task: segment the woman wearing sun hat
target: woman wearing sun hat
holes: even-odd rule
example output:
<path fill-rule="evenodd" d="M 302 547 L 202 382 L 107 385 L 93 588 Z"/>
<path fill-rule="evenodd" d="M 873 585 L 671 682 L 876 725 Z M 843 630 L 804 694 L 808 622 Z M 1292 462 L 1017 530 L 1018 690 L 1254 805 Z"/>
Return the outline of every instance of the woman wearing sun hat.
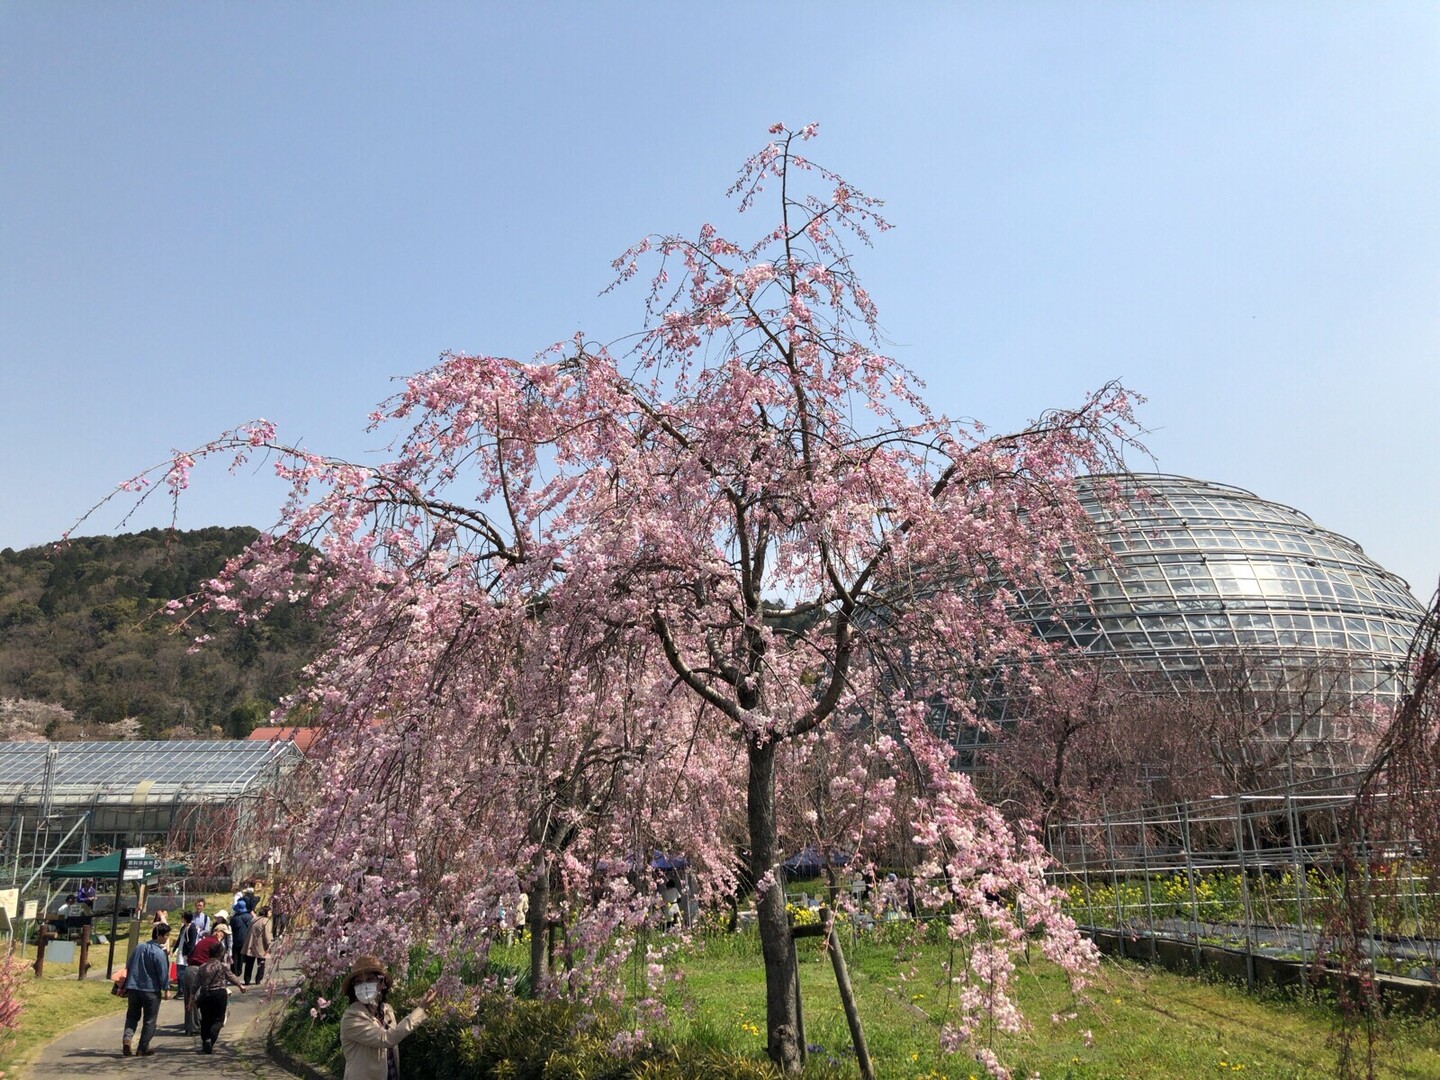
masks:
<path fill-rule="evenodd" d="M 393 1009 L 385 1000 L 389 987 L 389 980 L 383 961 L 372 955 L 361 955 L 356 958 L 340 989 L 350 1003 L 341 1018 L 341 1046 L 345 1059 L 344 1080 L 394 1080 L 399 1074 L 398 1044 L 426 1019 L 426 1007 L 432 1005 L 437 995 L 434 986 L 424 994 L 418 1007 L 398 1023 Z"/>
<path fill-rule="evenodd" d="M 231 938 L 232 931 L 227 915 L 223 912 L 217 912 L 214 918 L 213 927 L 217 935 L 228 966 L 232 961 L 232 950 L 233 944 Z"/>

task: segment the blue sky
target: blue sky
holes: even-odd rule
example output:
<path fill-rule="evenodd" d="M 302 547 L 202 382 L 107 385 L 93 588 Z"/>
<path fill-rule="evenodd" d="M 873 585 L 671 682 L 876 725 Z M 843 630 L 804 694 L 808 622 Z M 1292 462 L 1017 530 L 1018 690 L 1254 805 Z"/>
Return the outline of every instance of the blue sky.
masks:
<path fill-rule="evenodd" d="M 581 328 L 600 341 L 636 328 L 639 294 L 601 296 L 614 254 L 649 232 L 737 225 L 722 192 L 773 121 L 822 124 L 812 155 L 885 200 L 896 227 L 859 261 L 897 355 L 926 378 L 934 408 L 1007 428 L 1117 376 L 1149 399 L 1141 413 L 1159 469 L 1244 486 L 1354 538 L 1425 599 L 1440 575 L 1440 313 L 1440 7 L 1430 4 L 1295 3 L 913 4 L 522 4 L 10 3 L 0 6 L 0 447 L 0 548 L 52 541 L 121 478 L 237 423 L 262 415 L 319 451 L 363 455 L 365 414 L 405 375 L 450 349 L 524 356 Z M 267 481 L 202 472 L 179 514 L 182 527 L 273 521 L 277 492 Z M 103 510 L 82 532 L 114 530 L 120 514 Z M 129 527 L 165 523 L 159 506 Z"/>

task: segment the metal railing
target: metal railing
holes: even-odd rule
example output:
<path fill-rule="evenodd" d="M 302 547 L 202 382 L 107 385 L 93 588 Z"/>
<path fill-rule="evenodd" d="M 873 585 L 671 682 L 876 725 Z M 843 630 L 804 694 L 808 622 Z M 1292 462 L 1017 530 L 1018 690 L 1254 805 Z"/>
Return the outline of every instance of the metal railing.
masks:
<path fill-rule="evenodd" d="M 1332 919 L 1348 874 L 1360 873 L 1367 918 L 1364 947 L 1376 969 L 1428 981 L 1440 981 L 1440 896 L 1418 858 L 1421 853 L 1412 836 L 1369 836 L 1348 828 L 1356 797 L 1352 777 L 1315 777 L 1280 789 L 1108 813 L 1051 827 L 1047 840 L 1055 861 L 1054 880 L 1068 895 L 1068 912 L 1085 928 L 1200 944 L 1210 944 L 1309 964 L 1332 957 L 1338 945 Z"/>

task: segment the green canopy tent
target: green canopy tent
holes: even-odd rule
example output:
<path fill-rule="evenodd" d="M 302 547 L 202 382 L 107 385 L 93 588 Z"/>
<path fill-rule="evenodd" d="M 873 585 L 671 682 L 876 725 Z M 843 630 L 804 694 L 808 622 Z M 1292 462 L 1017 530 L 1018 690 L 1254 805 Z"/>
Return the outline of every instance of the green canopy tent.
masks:
<path fill-rule="evenodd" d="M 50 870 L 48 876 L 52 882 L 56 880 L 94 879 L 98 884 L 107 881 L 113 883 L 115 899 L 110 915 L 109 954 L 106 971 L 107 979 L 113 974 L 116 931 L 120 909 L 119 898 L 123 883 L 116 879 L 120 877 L 122 851 L 116 850 L 105 856 Z M 185 863 L 161 861 L 158 867 L 144 871 L 143 882 L 147 883 L 162 874 L 171 875 L 188 875 L 188 868 Z M 143 881 L 137 881 L 137 898 L 144 896 L 139 887 Z"/>
<path fill-rule="evenodd" d="M 117 850 L 107 855 L 62 867 L 51 868 L 48 873 L 49 879 L 78 879 L 93 878 L 98 882 L 103 880 L 116 878 L 120 872 L 121 851 Z M 162 874 L 175 876 L 188 874 L 188 867 L 182 862 L 162 862 L 160 867 L 146 872 L 144 880 L 149 881 Z"/>

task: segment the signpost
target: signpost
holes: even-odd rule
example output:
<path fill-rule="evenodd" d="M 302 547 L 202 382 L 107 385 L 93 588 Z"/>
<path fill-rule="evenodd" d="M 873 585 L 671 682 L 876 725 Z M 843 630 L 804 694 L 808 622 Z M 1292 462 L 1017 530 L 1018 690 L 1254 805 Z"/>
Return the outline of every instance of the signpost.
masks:
<path fill-rule="evenodd" d="M 144 847 L 126 847 L 119 862 L 115 885 L 115 897 L 112 912 L 112 923 L 110 933 L 106 975 L 107 979 L 112 977 L 114 965 L 115 941 L 118 930 L 118 914 L 120 906 L 120 895 L 125 881 L 142 881 L 148 872 L 160 869 L 161 859 L 150 857 Z"/>
<path fill-rule="evenodd" d="M 24 901 L 22 919 L 27 922 L 33 922 L 37 919 L 39 908 L 39 901 L 34 899 Z M 22 941 L 21 956 L 23 957 L 25 950 L 25 938 L 22 934 Z"/>
<path fill-rule="evenodd" d="M 21 908 L 19 896 L 21 891 L 17 888 L 0 890 L 0 909 L 4 915 L 4 928 L 9 934 L 13 945 L 14 924 L 19 920 Z"/>

